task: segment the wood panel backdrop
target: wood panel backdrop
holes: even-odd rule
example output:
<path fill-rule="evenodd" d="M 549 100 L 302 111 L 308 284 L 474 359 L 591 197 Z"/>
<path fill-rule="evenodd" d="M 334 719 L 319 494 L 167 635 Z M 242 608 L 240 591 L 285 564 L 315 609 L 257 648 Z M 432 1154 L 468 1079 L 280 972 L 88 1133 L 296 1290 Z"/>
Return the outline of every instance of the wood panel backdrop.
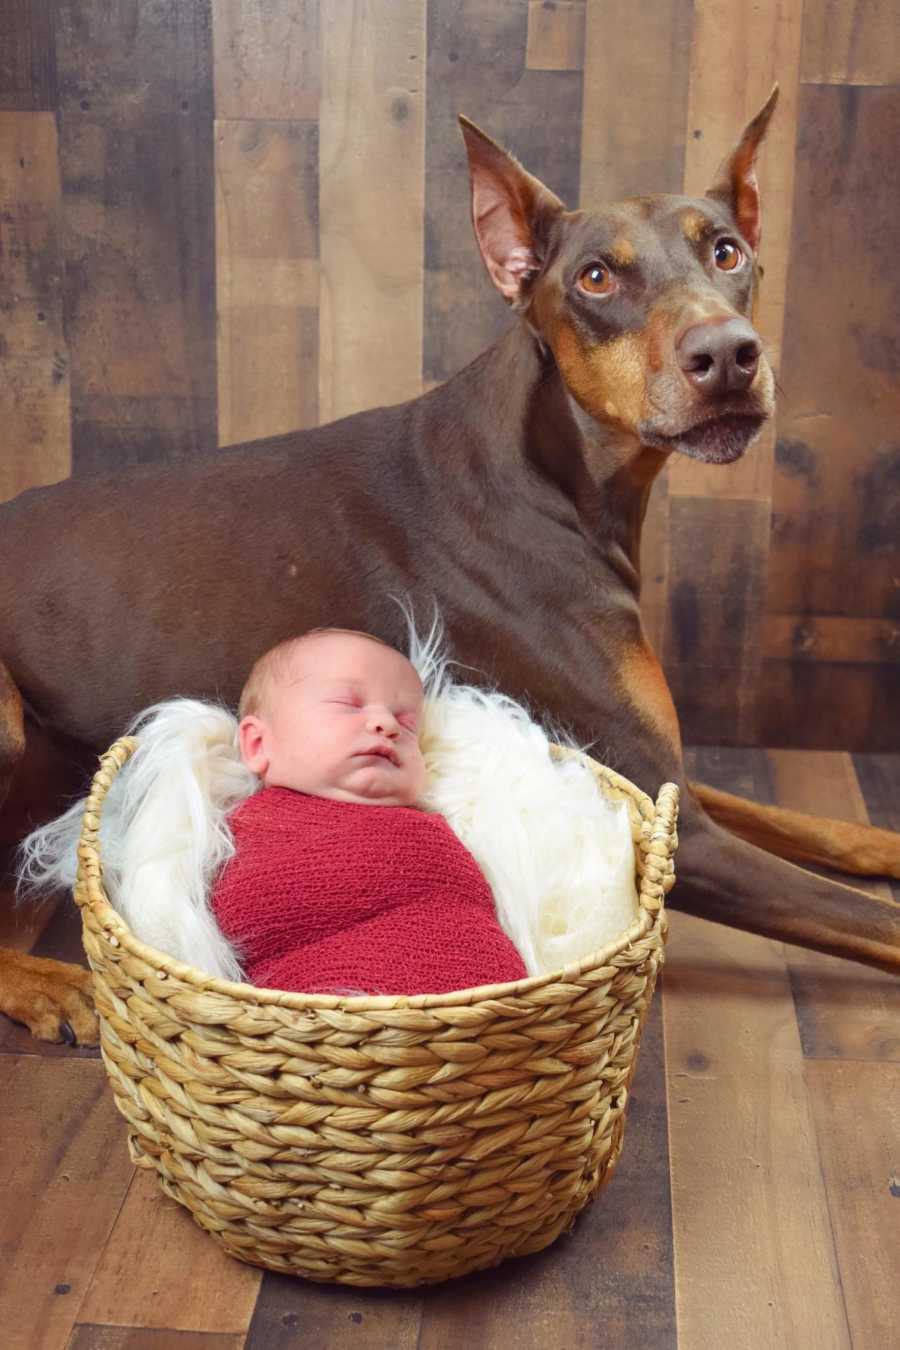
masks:
<path fill-rule="evenodd" d="M 893 0 L 761 0 L 749 7 L 722 0 L 176 0 L 5 0 L 0 11 L 0 498 L 66 477 L 196 454 L 409 397 L 451 375 L 506 328 L 511 318 L 485 277 L 469 226 L 466 168 L 455 116 L 464 111 L 514 152 L 571 206 L 647 191 L 703 191 L 726 149 L 778 79 L 783 95 L 762 161 L 765 279 L 759 324 L 778 371 L 781 404 L 775 431 L 731 469 L 674 461 L 655 492 L 646 534 L 644 606 L 648 630 L 673 684 L 688 741 L 880 749 L 900 747 L 900 444 L 897 372 L 900 355 L 900 172 L 900 25 Z"/>

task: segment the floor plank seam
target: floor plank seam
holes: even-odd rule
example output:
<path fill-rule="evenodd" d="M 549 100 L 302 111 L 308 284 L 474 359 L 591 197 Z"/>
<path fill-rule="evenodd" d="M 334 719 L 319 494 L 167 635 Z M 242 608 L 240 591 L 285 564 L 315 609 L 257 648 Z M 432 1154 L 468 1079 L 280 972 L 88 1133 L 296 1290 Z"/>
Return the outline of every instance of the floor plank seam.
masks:
<path fill-rule="evenodd" d="M 812 1090 L 804 1067 L 803 1076 L 815 1144 L 815 1154 L 822 1185 L 828 1222 L 829 1234 L 837 1278 L 837 1282 L 843 1311 L 848 1344 L 851 1350 L 854 1345 L 844 1285 L 844 1281 L 836 1235 L 831 1193 L 822 1160 L 818 1123 L 814 1108 Z"/>

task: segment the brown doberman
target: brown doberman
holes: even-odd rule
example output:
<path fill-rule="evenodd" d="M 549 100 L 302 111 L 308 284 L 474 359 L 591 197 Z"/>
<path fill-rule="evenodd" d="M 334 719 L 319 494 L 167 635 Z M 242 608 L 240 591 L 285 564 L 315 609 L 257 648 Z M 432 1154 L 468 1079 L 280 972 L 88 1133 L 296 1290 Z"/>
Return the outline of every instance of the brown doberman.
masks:
<path fill-rule="evenodd" d="M 659 194 L 573 212 L 471 123 L 462 122 L 470 162 L 474 228 L 489 275 L 519 318 L 502 339 L 446 384 L 411 402 L 208 455 L 26 493 L 0 510 L 0 779 L 20 813 L 53 753 L 104 749 L 139 709 L 174 693 L 233 701 L 256 655 L 277 640 L 316 625 L 341 625 L 403 643 L 403 621 L 392 596 L 408 596 L 419 617 L 439 605 L 455 656 L 488 680 L 566 725 L 600 757 L 651 793 L 667 778 L 683 787 L 678 879 L 670 903 L 693 914 L 895 971 L 900 970 L 900 907 L 800 869 L 782 858 L 900 877 L 900 835 L 761 807 L 684 781 L 678 720 L 662 671 L 644 636 L 638 607 L 641 526 L 654 479 L 672 452 L 723 465 L 743 454 L 773 412 L 773 375 L 750 319 L 758 280 L 760 220 L 754 157 L 776 101 L 773 92 L 702 199 Z M 68 971 L 5 952 L 0 963 L 0 1008 L 51 1039 L 67 1021 L 81 1039 L 90 1037 L 90 1016 Z"/>

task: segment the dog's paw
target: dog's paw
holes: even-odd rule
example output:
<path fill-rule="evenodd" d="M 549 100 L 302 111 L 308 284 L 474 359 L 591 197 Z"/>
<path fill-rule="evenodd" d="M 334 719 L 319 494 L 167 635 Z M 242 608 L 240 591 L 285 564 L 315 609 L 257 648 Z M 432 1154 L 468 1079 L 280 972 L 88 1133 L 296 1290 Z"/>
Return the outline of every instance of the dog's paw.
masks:
<path fill-rule="evenodd" d="M 92 998 L 90 972 L 77 965 L 32 956 L 8 950 L 0 950 L 0 1011 L 13 1020 L 23 1023 L 36 1038 L 53 1042 L 65 1041 L 72 1045 L 94 1045 L 98 1039 L 98 1025 Z"/>

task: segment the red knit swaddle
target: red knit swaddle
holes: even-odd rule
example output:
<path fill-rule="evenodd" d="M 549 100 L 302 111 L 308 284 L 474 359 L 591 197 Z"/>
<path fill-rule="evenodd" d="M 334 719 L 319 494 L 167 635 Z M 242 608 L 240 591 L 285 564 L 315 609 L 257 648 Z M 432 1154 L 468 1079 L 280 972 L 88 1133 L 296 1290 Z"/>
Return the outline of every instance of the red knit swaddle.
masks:
<path fill-rule="evenodd" d="M 213 887 L 212 907 L 222 932 L 239 949 L 247 979 L 256 985 L 297 992 L 405 994 L 436 993 L 523 978 L 527 972 L 518 951 L 499 925 L 491 892 L 477 864 L 442 817 L 406 807 L 387 807 L 339 802 L 271 786 L 246 799 L 228 818 L 237 850 Z"/>

